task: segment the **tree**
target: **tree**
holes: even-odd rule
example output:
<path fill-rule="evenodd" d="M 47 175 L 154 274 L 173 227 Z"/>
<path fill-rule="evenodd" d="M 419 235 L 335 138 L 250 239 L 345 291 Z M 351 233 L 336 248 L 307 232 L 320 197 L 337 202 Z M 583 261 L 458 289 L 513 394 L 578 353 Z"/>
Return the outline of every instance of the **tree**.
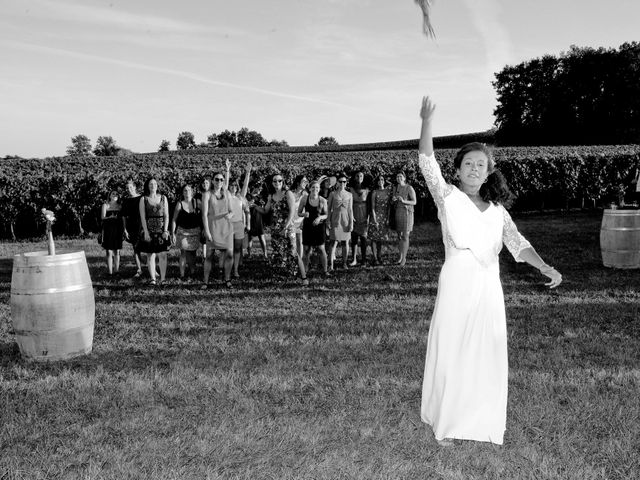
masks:
<path fill-rule="evenodd" d="M 207 137 L 207 146 L 210 147 L 215 148 L 219 146 L 218 135 L 214 133 L 213 133 Z"/>
<path fill-rule="evenodd" d="M 233 147 L 237 146 L 237 140 L 235 131 L 232 132 L 228 130 L 224 130 L 224 131 L 217 135 L 218 142 L 218 146 L 221 148 Z"/>
<path fill-rule="evenodd" d="M 196 145 L 194 135 L 190 132 L 181 132 L 178 136 L 176 143 L 176 148 L 179 150 L 185 150 L 192 149 L 196 148 Z"/>
<path fill-rule="evenodd" d="M 89 138 L 83 134 L 79 134 L 71 139 L 71 145 L 67 147 L 66 154 L 72 156 L 91 156 L 91 144 Z"/>
<path fill-rule="evenodd" d="M 284 140 L 280 140 L 280 141 L 276 139 L 272 139 L 272 140 L 268 142 L 268 146 L 289 146 L 288 142 Z"/>
<path fill-rule="evenodd" d="M 237 132 L 236 137 L 236 146 L 241 147 L 258 147 L 267 145 L 267 142 L 261 134 L 255 131 L 250 130 L 244 126 Z"/>
<path fill-rule="evenodd" d="M 165 140 L 162 140 L 158 149 L 158 152 L 166 152 L 170 150 L 170 143 L 168 140 L 164 139 Z"/>
<path fill-rule="evenodd" d="M 100 136 L 97 140 L 96 145 L 93 152 L 96 156 L 117 156 L 119 148 L 116 144 L 115 140 L 110 136 Z"/>
<path fill-rule="evenodd" d="M 513 66 L 508 66 L 496 74 L 493 85 L 496 90 L 498 104 L 494 112 L 498 143 L 503 145 L 608 144 L 637 143 L 640 139 L 640 42 L 624 43 L 619 49 L 571 46 L 569 51 L 556 56 L 547 55 Z"/>
<path fill-rule="evenodd" d="M 326 137 L 321 137 L 316 145 L 318 146 L 335 145 L 339 145 L 339 144 L 334 137 L 330 136 Z"/>

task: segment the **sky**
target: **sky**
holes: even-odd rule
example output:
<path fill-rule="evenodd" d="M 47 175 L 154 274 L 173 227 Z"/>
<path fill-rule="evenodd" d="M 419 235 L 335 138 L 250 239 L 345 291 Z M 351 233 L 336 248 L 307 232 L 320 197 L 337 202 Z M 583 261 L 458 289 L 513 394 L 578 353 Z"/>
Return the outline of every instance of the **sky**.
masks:
<path fill-rule="evenodd" d="M 179 132 L 193 132 L 197 143 L 206 142 L 208 134 L 245 127 L 259 132 L 268 140 L 285 140 L 291 145 L 313 145 L 323 136 L 333 136 L 341 144 L 404 140 L 418 137 L 421 96 L 429 94 L 438 105 L 433 129 L 436 136 L 483 131 L 493 127 L 496 99 L 491 80 L 506 65 L 512 65 L 548 54 L 557 55 L 575 45 L 583 47 L 619 47 L 623 42 L 640 41 L 640 0 L 435 0 L 431 11 L 436 40 L 423 35 L 421 10 L 410 0 L 0 0 L 0 157 L 8 155 L 39 158 L 64 155 L 72 137 L 84 133 L 94 146 L 98 136 L 112 136 L 119 146 L 137 152 L 156 152 L 162 140 L 168 140 L 173 150 Z"/>

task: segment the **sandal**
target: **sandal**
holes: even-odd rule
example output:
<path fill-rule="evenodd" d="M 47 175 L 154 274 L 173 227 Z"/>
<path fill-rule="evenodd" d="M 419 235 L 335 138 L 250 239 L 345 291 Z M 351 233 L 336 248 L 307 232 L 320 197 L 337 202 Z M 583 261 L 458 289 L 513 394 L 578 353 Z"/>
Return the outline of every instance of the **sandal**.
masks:
<path fill-rule="evenodd" d="M 156 286 L 157 284 L 156 280 L 155 279 L 151 279 L 148 283 L 149 286 Z"/>
<path fill-rule="evenodd" d="M 230 280 L 227 280 L 225 283 L 225 287 L 230 290 L 234 288 Z"/>
<path fill-rule="evenodd" d="M 300 279 L 302 280 L 302 285 L 304 286 L 308 286 L 309 284 L 309 280 L 305 277 Z"/>

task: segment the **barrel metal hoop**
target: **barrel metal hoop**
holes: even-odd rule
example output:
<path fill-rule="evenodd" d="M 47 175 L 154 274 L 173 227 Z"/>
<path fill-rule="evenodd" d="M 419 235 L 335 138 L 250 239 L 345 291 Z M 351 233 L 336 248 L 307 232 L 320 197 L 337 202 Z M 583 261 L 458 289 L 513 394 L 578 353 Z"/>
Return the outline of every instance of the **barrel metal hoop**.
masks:
<path fill-rule="evenodd" d="M 18 263 L 16 266 L 19 268 L 32 268 L 45 267 L 66 266 L 83 263 L 77 259 L 70 259 L 72 260 L 51 262 L 52 261 L 44 262 L 30 262 L 28 265 L 24 262 Z M 30 258 L 28 257 L 20 257 L 23 258 Z"/>
<path fill-rule="evenodd" d="M 30 288 L 29 290 L 22 290 L 12 286 L 11 290 L 11 294 L 28 295 L 33 295 L 50 294 L 72 292 L 81 290 L 86 289 L 92 289 L 92 286 L 89 284 L 84 283 L 84 284 L 71 285 L 62 287 L 39 289 Z"/>
<path fill-rule="evenodd" d="M 640 231 L 640 228 L 624 227 L 620 227 L 610 228 L 602 227 L 601 230 L 604 231 Z"/>

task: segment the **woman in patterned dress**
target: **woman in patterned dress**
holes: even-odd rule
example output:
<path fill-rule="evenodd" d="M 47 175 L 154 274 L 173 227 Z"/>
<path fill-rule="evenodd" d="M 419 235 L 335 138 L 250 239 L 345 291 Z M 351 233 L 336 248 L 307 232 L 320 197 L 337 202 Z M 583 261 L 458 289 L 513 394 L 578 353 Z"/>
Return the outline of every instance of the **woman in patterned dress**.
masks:
<path fill-rule="evenodd" d="M 336 188 L 329 196 L 328 203 L 328 217 L 330 225 L 330 235 L 332 243 L 329 255 L 330 259 L 330 270 L 334 270 L 335 252 L 339 242 L 342 246 L 342 254 L 343 268 L 346 269 L 348 264 L 349 242 L 353 228 L 353 197 L 346 189 L 347 179 L 346 175 L 342 174 L 338 176 Z"/>
<path fill-rule="evenodd" d="M 298 217 L 297 212 L 294 208 L 295 200 L 293 193 L 284 187 L 284 180 L 281 174 L 274 174 L 272 181 L 272 191 L 264 208 L 257 207 L 262 214 L 271 213 L 271 253 L 270 262 L 276 273 L 286 276 L 294 276 L 297 267 L 300 272 L 303 285 L 308 285 L 303 262 L 296 249 L 295 234 L 292 227 L 294 216 Z"/>
<path fill-rule="evenodd" d="M 474 143 L 463 146 L 453 159 L 460 185 L 455 187 L 444 180 L 434 155 L 431 122 L 436 106 L 425 96 L 421 108 L 422 126 L 419 147 L 419 167 L 437 207 L 445 250 L 445 259 L 439 278 L 437 296 L 429 328 L 422 393 L 421 420 L 430 426 L 437 442 L 442 446 L 452 446 L 455 438 L 502 444 L 506 423 L 508 373 L 506 317 L 502 287 L 500 282 L 498 256 L 504 242 L 516 261 L 529 263 L 552 280 L 545 284 L 553 289 L 561 283 L 562 277 L 555 269 L 545 264 L 528 242 L 519 232 L 503 205 L 511 196 L 503 177 L 495 170 L 490 152 L 484 144 Z"/>
<path fill-rule="evenodd" d="M 371 206 L 370 211 L 370 220 L 368 234 L 368 238 L 370 239 L 374 265 L 382 262 L 382 245 L 389 241 L 389 228 L 388 221 L 390 210 L 390 201 L 391 195 L 389 189 L 385 187 L 385 179 L 383 175 L 379 175 L 375 181 L 376 189 L 371 192 L 370 197 Z"/>
<path fill-rule="evenodd" d="M 402 266 L 405 265 L 409 244 L 409 239 L 414 223 L 414 207 L 417 203 L 416 196 L 414 189 L 406 183 L 406 177 L 404 172 L 398 172 L 396 176 L 397 184 L 393 191 L 392 200 L 392 212 L 395 216 L 395 229 L 398 235 L 398 245 L 399 257 L 397 264 Z"/>
<path fill-rule="evenodd" d="M 200 240 L 202 228 L 201 213 L 198 207 L 196 200 L 193 196 L 193 190 L 191 186 L 187 184 L 182 187 L 182 200 L 177 202 L 174 211 L 171 224 L 171 236 L 173 244 L 177 245 L 180 251 L 179 267 L 180 275 L 180 279 L 184 279 L 187 268 L 192 276 L 195 274 L 195 258 L 196 252 L 200 245 Z"/>
<path fill-rule="evenodd" d="M 106 258 L 109 275 L 119 272 L 120 256 L 120 252 L 123 242 L 123 224 L 120 216 L 121 212 L 121 204 L 119 200 L 119 196 L 116 191 L 112 191 L 109 196 L 109 200 L 102 205 L 101 213 L 102 225 L 102 240 L 101 244 L 106 253 Z"/>
<path fill-rule="evenodd" d="M 368 232 L 369 212 L 369 203 L 368 198 L 370 191 L 365 184 L 365 176 L 363 171 L 357 171 L 353 177 L 353 185 L 348 189 L 353 197 L 353 206 L 354 226 L 351 235 L 351 244 L 353 253 L 353 257 L 350 266 L 357 266 L 357 250 L 358 244 L 360 244 L 361 260 L 363 265 L 366 264 L 367 236 Z"/>
<path fill-rule="evenodd" d="M 169 228 L 169 211 L 167 197 L 158 193 L 158 181 L 152 176 L 144 183 L 144 194 L 139 203 L 142 231 L 141 240 L 138 245 L 138 250 L 147 254 L 147 263 L 150 276 L 150 285 L 156 285 L 156 256 L 160 267 L 160 283 L 164 283 L 167 266 L 167 252 L 170 247 Z"/>

